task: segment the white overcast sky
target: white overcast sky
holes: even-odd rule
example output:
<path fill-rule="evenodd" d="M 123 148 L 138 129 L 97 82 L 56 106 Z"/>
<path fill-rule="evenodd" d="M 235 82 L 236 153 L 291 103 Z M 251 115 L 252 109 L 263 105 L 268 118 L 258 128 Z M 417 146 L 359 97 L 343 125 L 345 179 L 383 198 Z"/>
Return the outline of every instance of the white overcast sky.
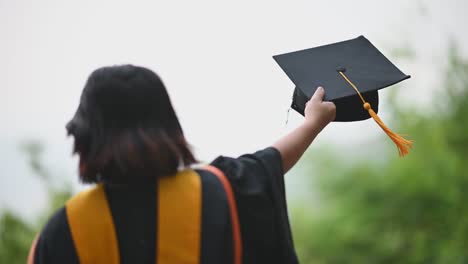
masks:
<path fill-rule="evenodd" d="M 76 170 L 76 158 L 71 157 L 71 139 L 66 138 L 64 126 L 76 109 L 83 84 L 90 72 L 100 66 L 127 63 L 149 67 L 161 76 L 166 85 L 188 139 L 192 143 L 199 158 L 208 162 L 219 154 L 235 156 L 267 146 L 278 137 L 298 125 L 303 118 L 291 110 L 288 126 L 285 126 L 286 114 L 294 86 L 273 60 L 272 55 L 344 40 L 364 35 L 405 72 L 413 77 L 396 88 L 403 104 L 415 104 L 422 108 L 430 108 L 431 97 L 441 85 L 440 78 L 450 40 L 458 41 L 462 54 L 466 55 L 467 35 L 463 27 L 468 24 L 466 17 L 468 6 L 467 1 L 407 1 L 403 0 L 383 1 L 368 0 L 364 1 L 254 1 L 250 0 L 224 1 L 215 0 L 179 1 L 133 1 L 0 0 L 0 208 L 10 207 L 25 215 L 34 215 L 45 203 L 44 188 L 32 174 L 19 147 L 22 141 L 34 139 L 42 141 L 46 146 L 45 161 L 59 181 L 70 181 L 77 187 Z M 362 144 L 372 145 L 382 133 L 371 120 L 366 122 L 332 124 L 324 131 L 315 144 L 332 146 L 338 150 L 348 151 Z M 412 61 L 391 57 L 393 48 L 411 47 L 416 53 Z M 380 115 L 385 119 L 391 118 L 385 111 L 385 101 L 380 108 Z M 385 98 L 386 91 L 382 91 L 381 98 Z"/>

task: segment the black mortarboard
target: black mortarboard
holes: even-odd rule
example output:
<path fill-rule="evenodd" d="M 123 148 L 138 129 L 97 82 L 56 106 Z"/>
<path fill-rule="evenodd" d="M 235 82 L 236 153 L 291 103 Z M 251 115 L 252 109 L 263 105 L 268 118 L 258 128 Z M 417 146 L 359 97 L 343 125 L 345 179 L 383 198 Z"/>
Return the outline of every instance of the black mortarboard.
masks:
<path fill-rule="evenodd" d="M 311 98 L 318 86 L 322 86 L 325 90 L 325 100 L 334 102 L 336 106 L 336 116 L 335 121 L 355 121 L 367 119 L 372 117 L 397 145 L 401 156 L 407 154 L 412 143 L 390 130 L 377 115 L 378 105 L 378 90 L 395 84 L 410 77 L 402 72 L 391 62 L 368 40 L 363 35 L 358 38 L 294 52 L 272 56 L 296 86 L 293 96 L 292 108 L 303 115 L 306 102 Z"/>
<path fill-rule="evenodd" d="M 370 103 L 376 113 L 378 109 L 378 90 L 397 83 L 411 77 L 402 72 L 364 37 L 360 36 L 354 39 L 317 47 L 274 56 L 272 56 L 296 86 L 293 96 L 292 108 L 303 115 L 305 104 L 314 93 L 318 86 L 322 86 L 325 90 L 325 100 L 334 102 L 337 109 L 335 121 L 356 121 L 370 118 L 369 113 L 362 107 L 362 103 L 357 93 L 344 78 L 340 75 L 339 71 L 343 72 L 358 88 L 365 100 Z"/>

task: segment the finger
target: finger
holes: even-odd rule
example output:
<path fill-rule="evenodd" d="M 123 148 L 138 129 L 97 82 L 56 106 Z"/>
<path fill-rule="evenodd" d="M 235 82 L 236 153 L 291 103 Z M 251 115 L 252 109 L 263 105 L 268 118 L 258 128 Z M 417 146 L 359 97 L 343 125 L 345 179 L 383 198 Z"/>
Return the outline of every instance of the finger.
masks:
<path fill-rule="evenodd" d="M 321 87 L 318 87 L 312 97 L 311 100 L 323 101 L 323 98 L 325 94 L 325 90 Z"/>
<path fill-rule="evenodd" d="M 323 102 L 323 104 L 324 104 L 330 109 L 336 109 L 336 105 L 332 102 L 328 101 L 327 102 Z"/>
<path fill-rule="evenodd" d="M 324 102 L 321 104 L 324 104 L 332 114 L 332 116 L 331 120 L 334 120 L 336 117 L 336 105 L 332 102 Z"/>

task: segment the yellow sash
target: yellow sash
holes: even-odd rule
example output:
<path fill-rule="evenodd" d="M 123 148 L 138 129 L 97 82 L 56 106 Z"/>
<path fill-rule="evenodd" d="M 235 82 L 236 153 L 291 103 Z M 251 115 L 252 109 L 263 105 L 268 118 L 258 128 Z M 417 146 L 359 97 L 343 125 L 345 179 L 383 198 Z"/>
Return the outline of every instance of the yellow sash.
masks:
<path fill-rule="evenodd" d="M 193 169 L 180 172 L 175 176 L 160 178 L 158 192 L 158 215 L 156 260 L 158 264 L 170 264 L 174 263 L 193 264 L 199 264 L 200 260 L 201 240 L 201 212 L 202 204 L 201 181 L 199 176 Z M 102 185 L 98 185 L 90 190 L 82 192 L 70 199 L 66 205 L 67 217 L 78 258 L 81 264 L 101 263 L 106 264 L 120 264 L 119 252 L 115 229 L 111 214 Z"/>

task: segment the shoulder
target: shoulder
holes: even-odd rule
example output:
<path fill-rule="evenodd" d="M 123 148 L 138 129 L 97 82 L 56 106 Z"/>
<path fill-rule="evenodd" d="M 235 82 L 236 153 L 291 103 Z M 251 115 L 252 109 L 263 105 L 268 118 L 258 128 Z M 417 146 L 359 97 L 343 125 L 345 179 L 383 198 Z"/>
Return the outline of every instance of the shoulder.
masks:
<path fill-rule="evenodd" d="M 38 239 L 35 252 L 34 263 L 78 263 L 68 223 L 66 212 L 66 208 L 62 207 L 52 216 L 44 227 Z"/>
<path fill-rule="evenodd" d="M 222 184 L 214 174 L 207 170 L 201 169 L 197 169 L 196 172 L 200 175 L 202 187 L 202 189 L 204 193 L 209 195 L 216 196 L 224 202 L 227 202 L 227 200 Z"/>
<path fill-rule="evenodd" d="M 257 151 L 251 154 L 245 154 L 237 158 L 232 158 L 224 156 L 220 156 L 215 159 L 212 163 L 212 165 L 217 166 L 229 166 L 250 165 L 254 165 L 258 163 L 262 165 L 268 166 L 270 165 L 274 166 L 281 161 L 281 154 L 276 148 L 272 147 L 267 147 L 267 148 Z"/>
<path fill-rule="evenodd" d="M 234 186 L 239 185 L 260 184 L 264 185 L 270 183 L 275 178 L 282 177 L 283 173 L 282 162 L 281 155 L 278 150 L 273 147 L 269 147 L 250 154 L 246 154 L 236 158 L 221 156 L 217 157 L 211 164 L 224 172 Z"/>
<path fill-rule="evenodd" d="M 43 240 L 49 240 L 50 238 L 54 238 L 58 236 L 59 236 L 65 232 L 69 232 L 69 230 L 65 207 L 62 207 L 53 214 L 48 221 L 44 227 L 41 233 L 40 239 Z"/>

